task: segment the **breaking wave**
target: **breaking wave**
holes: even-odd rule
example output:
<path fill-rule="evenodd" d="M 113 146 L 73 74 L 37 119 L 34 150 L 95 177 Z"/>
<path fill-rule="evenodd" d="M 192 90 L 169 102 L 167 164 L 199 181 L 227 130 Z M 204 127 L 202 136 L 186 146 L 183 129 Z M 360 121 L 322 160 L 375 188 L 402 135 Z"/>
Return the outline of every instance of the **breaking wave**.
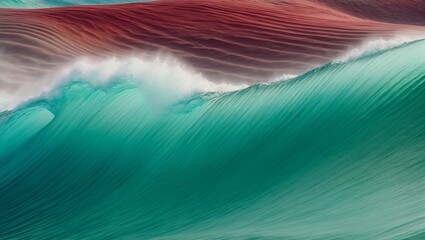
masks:
<path fill-rule="evenodd" d="M 398 34 L 392 37 L 386 38 L 374 38 L 366 40 L 359 46 L 351 48 L 347 53 L 334 62 L 345 62 L 352 61 L 358 59 L 362 57 L 366 57 L 386 50 L 401 46 L 408 43 L 419 40 L 424 39 L 425 35 L 423 33 L 414 32 L 408 33 Z"/>
<path fill-rule="evenodd" d="M 107 88 L 112 82 L 125 81 L 130 81 L 138 85 L 150 102 L 160 108 L 165 105 L 168 105 L 188 97 L 196 93 L 217 92 L 225 92 L 237 90 L 248 86 L 244 84 L 218 83 L 210 81 L 201 74 L 196 72 L 178 60 L 170 56 L 158 56 L 152 57 L 140 56 L 138 57 L 117 58 L 115 57 L 104 60 L 94 59 L 81 59 L 57 72 L 47 75 L 43 80 L 31 81 L 22 84 L 21 88 L 16 91 L 11 91 L 7 89 L 0 91 L 1 95 L 0 100 L 0 111 L 14 108 L 18 106 L 23 102 L 30 101 L 35 98 L 48 98 L 49 95 L 56 94 L 65 83 L 79 81 L 83 81 L 96 88 Z M 32 82 L 38 82 L 34 85 Z"/>
<path fill-rule="evenodd" d="M 7 239 L 86 239 L 251 239 L 255 238 L 278 239 L 327 239 L 331 238 L 396 239 L 424 236 L 425 214 L 425 84 L 425 41 L 416 41 L 402 46 L 346 62 L 328 64 L 287 81 L 256 85 L 236 91 L 220 92 L 223 87 L 173 65 L 157 63 L 132 69 L 133 64 L 140 66 L 138 59 L 127 59 L 123 65 L 117 58 L 99 63 L 80 62 L 65 72 L 62 85 L 45 97 L 39 98 L 0 115 L 0 238 Z M 160 113 L 155 104 L 163 100 Z"/>

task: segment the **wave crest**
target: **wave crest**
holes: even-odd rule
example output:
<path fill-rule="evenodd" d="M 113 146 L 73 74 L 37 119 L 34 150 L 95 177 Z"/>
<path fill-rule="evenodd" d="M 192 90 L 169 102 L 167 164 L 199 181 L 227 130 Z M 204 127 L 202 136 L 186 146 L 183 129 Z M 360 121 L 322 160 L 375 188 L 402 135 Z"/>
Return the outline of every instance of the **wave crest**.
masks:
<path fill-rule="evenodd" d="M 84 81 L 96 88 L 102 88 L 107 87 L 110 83 L 118 81 L 131 81 L 137 84 L 144 94 L 152 104 L 159 108 L 183 99 L 196 93 L 217 92 L 224 92 L 238 90 L 247 86 L 243 84 L 217 83 L 210 81 L 200 73 L 198 73 L 177 59 L 171 56 L 157 56 L 153 57 L 145 56 L 119 58 L 115 57 L 103 60 L 86 58 L 87 59 L 81 59 L 57 72 L 46 76 L 42 83 L 36 85 L 28 84 L 23 84 L 20 88 L 15 91 L 5 92 L 0 100 L 0 110 L 6 110 L 14 108 L 23 102 L 39 97 L 48 98 L 51 93 L 55 89 L 59 88 L 65 83 L 75 81 Z"/>
<path fill-rule="evenodd" d="M 412 33 L 410 34 L 402 34 L 394 36 L 390 38 L 375 38 L 369 39 L 365 41 L 359 46 L 354 47 L 348 50 L 348 52 L 341 57 L 335 60 L 334 62 L 347 62 L 356 60 L 360 58 L 369 56 L 380 52 L 400 46 L 407 43 L 419 40 L 425 38 L 425 35 L 422 33 Z"/>

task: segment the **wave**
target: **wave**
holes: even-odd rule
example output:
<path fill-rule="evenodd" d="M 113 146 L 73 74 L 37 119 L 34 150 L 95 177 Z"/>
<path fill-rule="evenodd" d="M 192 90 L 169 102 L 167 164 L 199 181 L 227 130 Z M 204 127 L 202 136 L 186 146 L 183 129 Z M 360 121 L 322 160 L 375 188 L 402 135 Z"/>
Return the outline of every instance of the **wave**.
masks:
<path fill-rule="evenodd" d="M 252 86 L 235 92 L 196 94 L 169 105 L 159 114 L 151 104 L 144 85 L 131 80 L 111 81 L 101 88 L 89 83 L 98 70 L 76 71 L 81 80 L 70 81 L 49 98 L 35 101 L 0 115 L 0 205 L 3 209 L 0 218 L 0 238 L 121 239 L 241 239 L 255 238 L 276 239 L 382 238 L 401 239 L 423 235 L 425 208 L 424 195 L 425 117 L 425 41 L 421 40 L 345 63 L 332 63 L 310 71 L 291 80 Z M 144 77 L 151 78 L 149 71 L 141 70 Z M 117 77 L 115 70 L 105 78 Z"/>
<path fill-rule="evenodd" d="M 112 57 L 104 59 L 92 58 L 81 58 L 72 63 L 57 69 L 42 77 L 38 76 L 28 77 L 26 81 L 14 88 L 3 87 L 0 91 L 0 111 L 11 110 L 25 102 L 45 95 L 67 82 L 84 79 L 94 87 L 105 87 L 112 81 L 127 80 L 131 79 L 146 88 L 146 94 L 152 96 L 151 100 L 161 109 L 160 105 L 166 105 L 195 93 L 218 92 L 227 92 L 245 88 L 249 85 L 242 82 L 222 81 L 208 78 L 198 71 L 187 64 L 168 54 L 147 55 L 140 54 L 136 56 L 130 56 Z M 398 34 L 390 38 L 370 39 L 356 47 L 352 47 L 342 56 L 332 61 L 333 63 L 353 61 L 397 47 L 400 47 L 411 42 L 423 39 L 425 35 L 415 32 Z M 257 83 L 265 84 L 293 79 L 300 75 L 288 74 L 283 74 L 276 77 L 271 77 Z M 7 63 L 3 62 L 0 54 L 0 69 L 6 76 L 8 72 L 14 72 L 7 68 Z M 164 95 L 169 95 L 165 99 Z"/>
<path fill-rule="evenodd" d="M 371 55 L 393 48 L 398 47 L 411 42 L 423 39 L 425 39 L 425 35 L 419 33 L 411 33 L 407 34 L 407 33 L 396 35 L 393 37 L 385 39 L 383 38 L 378 38 L 365 40 L 360 46 L 349 49 L 345 55 L 334 61 L 339 62 L 346 62 L 355 60 L 359 58 L 365 57 Z"/>
<path fill-rule="evenodd" d="M 17 91 L 11 91 L 8 89 L 0 90 L 0 111 L 11 110 L 28 101 L 38 98 L 48 97 L 58 91 L 65 84 L 69 82 L 84 81 L 94 87 L 100 89 L 108 87 L 112 82 L 123 81 L 131 81 L 137 84 L 144 94 L 149 100 L 158 109 L 197 93 L 216 92 L 226 92 L 233 91 L 247 87 L 247 84 L 235 84 L 223 82 L 213 82 L 172 56 L 160 54 L 156 56 L 145 56 L 141 55 L 137 57 L 133 56 L 122 58 L 115 57 L 103 60 L 86 58 L 81 59 L 72 64 L 44 77 L 44 79 L 34 79 L 26 84 L 21 84 Z M 34 86 L 34 82 L 39 83 Z"/>

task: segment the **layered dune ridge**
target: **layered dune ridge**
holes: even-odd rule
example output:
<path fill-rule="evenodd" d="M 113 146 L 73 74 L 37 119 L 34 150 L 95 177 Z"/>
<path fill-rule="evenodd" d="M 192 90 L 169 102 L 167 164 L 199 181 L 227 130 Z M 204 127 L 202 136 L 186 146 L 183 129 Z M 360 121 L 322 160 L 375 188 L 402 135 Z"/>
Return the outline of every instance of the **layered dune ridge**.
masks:
<path fill-rule="evenodd" d="M 168 0 L 161 0 L 152 2 L 115 5 L 87 6 L 23 10 L 13 9 L 0 9 L 0 86 L 11 90 L 19 88 L 21 82 L 34 81 L 68 63 L 82 57 L 95 57 L 121 56 L 164 53 L 173 55 L 213 81 L 223 81 L 253 83 L 284 74 L 299 74 L 311 68 L 327 62 L 340 55 L 350 47 L 372 36 L 388 37 L 399 31 L 416 31 L 421 27 L 380 22 L 348 15 L 327 4 L 314 1 L 247 1 L 213 0 L 209 1 L 187 0 L 172 1 Z"/>
<path fill-rule="evenodd" d="M 425 25 L 425 1 L 421 0 L 411 0 L 407 1 L 403 0 L 372 0 L 374 1 L 366 0 L 316 0 L 319 2 L 327 4 L 329 6 L 355 16 L 381 21 L 393 23 L 398 23 L 420 25 Z"/>

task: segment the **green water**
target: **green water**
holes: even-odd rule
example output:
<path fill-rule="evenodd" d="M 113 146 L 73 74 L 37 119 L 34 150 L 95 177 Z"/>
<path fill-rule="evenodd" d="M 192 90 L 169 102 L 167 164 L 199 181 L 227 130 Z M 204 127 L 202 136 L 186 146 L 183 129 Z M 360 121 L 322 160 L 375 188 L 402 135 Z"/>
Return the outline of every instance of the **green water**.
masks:
<path fill-rule="evenodd" d="M 0 116 L 0 239 L 403 239 L 424 236 L 425 218 L 425 56 L 425 41 L 420 41 L 347 63 L 327 65 L 309 72 L 293 80 L 266 85 L 257 85 L 232 93 L 196 95 L 159 111 L 152 106 L 140 89 L 130 81 L 118 81 L 103 89 L 97 89 L 82 81 L 68 83 L 55 97 L 30 103 Z"/>
<path fill-rule="evenodd" d="M 147 2 L 152 0 L 0 0 L 0 8 L 40 8 L 57 7 L 68 6 L 83 5 L 106 4 L 115 4 L 135 2 Z"/>

